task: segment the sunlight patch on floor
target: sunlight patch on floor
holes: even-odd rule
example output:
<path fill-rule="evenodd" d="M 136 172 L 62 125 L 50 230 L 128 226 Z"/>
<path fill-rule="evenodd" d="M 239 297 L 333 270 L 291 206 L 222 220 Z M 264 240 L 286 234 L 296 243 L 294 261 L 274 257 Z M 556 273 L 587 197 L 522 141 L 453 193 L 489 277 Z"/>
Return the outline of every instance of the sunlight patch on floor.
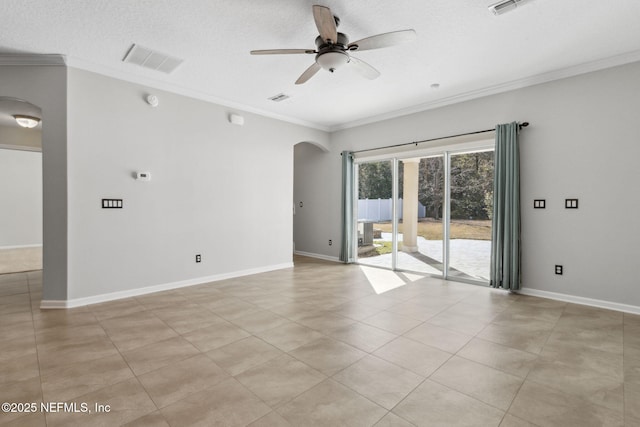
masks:
<path fill-rule="evenodd" d="M 368 281 L 376 293 L 376 294 L 380 294 L 418 280 L 424 277 L 420 275 L 402 272 L 395 272 L 391 270 L 360 265 L 360 269 L 365 275 Z"/>

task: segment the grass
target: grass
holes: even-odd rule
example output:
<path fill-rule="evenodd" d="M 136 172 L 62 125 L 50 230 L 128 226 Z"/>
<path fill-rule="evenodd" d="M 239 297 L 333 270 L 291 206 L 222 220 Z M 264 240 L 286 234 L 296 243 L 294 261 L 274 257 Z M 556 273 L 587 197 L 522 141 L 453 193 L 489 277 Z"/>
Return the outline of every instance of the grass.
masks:
<path fill-rule="evenodd" d="M 380 246 L 376 246 L 375 250 L 376 250 L 377 254 L 380 255 L 392 253 L 392 242 L 390 241 L 376 241 L 376 245 L 382 245 Z M 398 242 L 398 250 L 402 250 L 402 242 Z"/>
<path fill-rule="evenodd" d="M 491 240 L 491 220 L 451 220 L 450 233 L 450 239 Z M 442 221 L 431 219 L 423 219 L 418 222 L 418 235 L 428 240 L 442 240 L 443 232 L 443 226 Z M 373 227 L 379 229 L 383 232 L 391 232 L 392 225 L 390 221 L 383 223 L 375 223 Z M 402 234 L 402 225 L 400 222 L 398 232 Z"/>

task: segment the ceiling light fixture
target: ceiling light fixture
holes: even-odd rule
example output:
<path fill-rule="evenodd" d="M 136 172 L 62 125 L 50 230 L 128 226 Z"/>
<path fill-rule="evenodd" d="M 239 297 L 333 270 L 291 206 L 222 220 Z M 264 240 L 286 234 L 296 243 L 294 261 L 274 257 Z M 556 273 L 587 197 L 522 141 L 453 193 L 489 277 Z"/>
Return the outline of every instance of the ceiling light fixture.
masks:
<path fill-rule="evenodd" d="M 40 123 L 41 119 L 36 117 L 25 115 L 15 115 L 13 116 L 19 126 L 26 128 L 32 128 L 36 127 Z"/>
<path fill-rule="evenodd" d="M 349 56 L 345 52 L 339 51 L 331 51 L 326 53 L 318 55 L 316 59 L 317 63 L 324 69 L 333 73 L 337 69 L 349 62 Z"/>

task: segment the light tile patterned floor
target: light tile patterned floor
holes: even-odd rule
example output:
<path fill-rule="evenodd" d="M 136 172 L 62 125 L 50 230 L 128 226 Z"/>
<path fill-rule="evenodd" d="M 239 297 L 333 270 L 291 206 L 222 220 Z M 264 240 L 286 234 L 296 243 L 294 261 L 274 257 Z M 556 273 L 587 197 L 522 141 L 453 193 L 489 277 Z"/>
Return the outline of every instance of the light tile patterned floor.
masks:
<path fill-rule="evenodd" d="M 50 412 L 0 413 L 1 426 L 371 426 L 640 426 L 640 316 L 506 293 L 476 286 L 425 278 L 377 295 L 360 267 L 296 257 L 294 268 L 68 310 L 40 311 L 41 272 L 0 275 L 0 402 L 64 402 L 87 403 L 93 413 Z M 111 405 L 108 413 L 95 413 L 94 404 Z"/>

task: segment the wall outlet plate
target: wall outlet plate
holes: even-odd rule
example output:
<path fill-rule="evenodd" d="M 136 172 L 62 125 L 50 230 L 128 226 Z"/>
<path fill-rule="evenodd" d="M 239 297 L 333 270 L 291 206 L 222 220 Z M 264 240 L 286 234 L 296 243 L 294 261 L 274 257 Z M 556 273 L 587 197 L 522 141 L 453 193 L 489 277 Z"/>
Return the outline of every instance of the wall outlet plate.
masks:
<path fill-rule="evenodd" d="M 563 266 L 561 265 L 555 265 L 555 274 L 558 275 L 562 275 L 563 273 Z"/>
<path fill-rule="evenodd" d="M 195 257 L 195 261 L 196 263 L 200 263 L 201 261 L 201 254 L 196 254 Z"/>

